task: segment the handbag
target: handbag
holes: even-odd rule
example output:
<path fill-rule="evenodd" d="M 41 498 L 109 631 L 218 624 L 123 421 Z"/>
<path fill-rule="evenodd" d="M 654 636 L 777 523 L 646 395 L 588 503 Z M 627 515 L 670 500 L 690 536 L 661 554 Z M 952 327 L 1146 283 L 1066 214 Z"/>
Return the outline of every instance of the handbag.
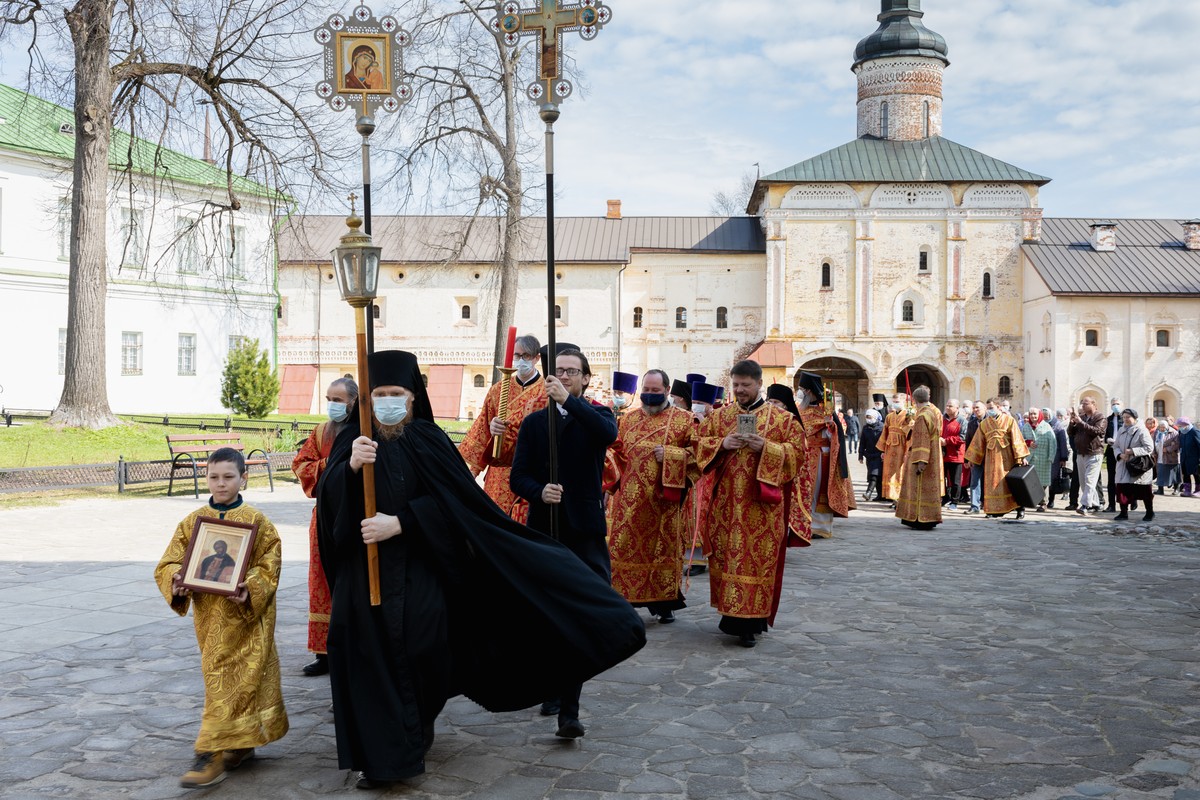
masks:
<path fill-rule="evenodd" d="M 1153 467 L 1154 463 L 1150 455 L 1138 455 L 1130 458 L 1126 463 L 1126 469 L 1131 475 L 1138 476 L 1150 471 Z"/>

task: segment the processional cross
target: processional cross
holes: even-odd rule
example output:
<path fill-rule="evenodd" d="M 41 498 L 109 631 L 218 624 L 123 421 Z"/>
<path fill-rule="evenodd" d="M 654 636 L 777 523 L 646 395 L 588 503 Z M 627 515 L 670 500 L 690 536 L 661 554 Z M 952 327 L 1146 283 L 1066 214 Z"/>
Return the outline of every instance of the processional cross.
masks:
<path fill-rule="evenodd" d="M 556 106 L 570 95 L 573 88 L 570 82 L 562 78 L 561 50 L 562 36 L 566 32 L 578 30 L 584 40 L 594 39 L 599 31 L 611 18 L 611 10 L 600 0 L 583 0 L 571 5 L 563 5 L 561 0 L 540 0 L 540 7 L 533 9 L 522 9 L 517 1 L 498 3 L 498 16 L 493 26 L 504 33 L 504 42 L 511 47 L 516 45 L 522 37 L 536 36 L 539 41 L 537 79 L 526 88 L 530 99 Z"/>

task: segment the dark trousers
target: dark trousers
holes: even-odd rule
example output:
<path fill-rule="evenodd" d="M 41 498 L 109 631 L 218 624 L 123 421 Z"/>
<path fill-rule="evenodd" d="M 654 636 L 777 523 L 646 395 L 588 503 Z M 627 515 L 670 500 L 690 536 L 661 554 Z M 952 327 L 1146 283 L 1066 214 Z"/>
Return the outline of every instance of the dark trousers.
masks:
<path fill-rule="evenodd" d="M 859 436 L 856 434 L 848 434 L 847 437 L 848 452 L 853 453 L 858 453 L 858 448 Z"/>
<path fill-rule="evenodd" d="M 946 487 L 946 493 L 942 500 L 947 503 L 956 504 L 962 500 L 963 489 L 962 484 L 962 477 L 963 463 L 959 462 L 945 462 L 944 467 Z"/>
<path fill-rule="evenodd" d="M 1108 503 L 1110 507 L 1115 506 L 1117 501 L 1116 482 L 1116 459 L 1114 451 L 1111 445 L 1106 447 L 1104 455 L 1105 463 L 1107 470 Z"/>
<path fill-rule="evenodd" d="M 562 542 L 570 549 L 586 564 L 611 584 L 611 567 L 607 543 L 603 535 L 573 535 L 565 531 L 561 538 Z M 580 700 L 583 684 L 578 684 L 567 688 L 559 698 L 560 708 L 558 719 L 560 726 L 570 720 L 577 720 L 579 716 Z"/>

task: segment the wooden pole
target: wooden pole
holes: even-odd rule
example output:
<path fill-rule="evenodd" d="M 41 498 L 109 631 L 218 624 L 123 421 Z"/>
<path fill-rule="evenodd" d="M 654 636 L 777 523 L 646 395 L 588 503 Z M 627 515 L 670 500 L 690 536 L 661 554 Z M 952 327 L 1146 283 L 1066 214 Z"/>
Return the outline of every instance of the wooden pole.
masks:
<path fill-rule="evenodd" d="M 358 375 L 360 390 L 359 408 L 360 434 L 372 439 L 372 415 L 370 399 L 370 387 L 368 363 L 367 331 L 372 322 L 370 318 L 370 305 L 356 309 L 356 340 Z M 377 544 L 369 542 L 366 546 L 370 597 L 370 605 L 377 606 L 381 605 L 381 600 Z M 376 498 L 373 463 L 363 464 L 362 470 L 365 518 L 370 518 L 376 515 Z"/>

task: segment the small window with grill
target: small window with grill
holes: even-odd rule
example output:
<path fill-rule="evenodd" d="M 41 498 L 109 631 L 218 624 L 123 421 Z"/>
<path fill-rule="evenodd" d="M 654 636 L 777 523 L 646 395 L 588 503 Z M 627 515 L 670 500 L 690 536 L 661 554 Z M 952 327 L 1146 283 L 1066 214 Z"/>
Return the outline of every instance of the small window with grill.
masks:
<path fill-rule="evenodd" d="M 634 307 L 633 312 L 633 328 L 639 328 L 643 327 L 643 311 L 642 307 Z"/>

